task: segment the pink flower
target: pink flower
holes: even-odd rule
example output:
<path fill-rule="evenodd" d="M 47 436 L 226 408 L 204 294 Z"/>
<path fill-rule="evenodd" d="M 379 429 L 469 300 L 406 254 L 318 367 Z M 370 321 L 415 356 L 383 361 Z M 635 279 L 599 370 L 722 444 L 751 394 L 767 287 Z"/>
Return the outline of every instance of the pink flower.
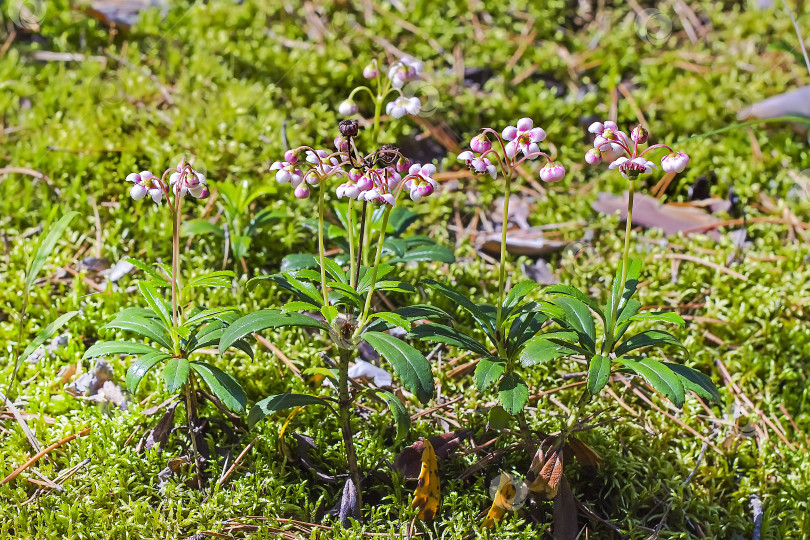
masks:
<path fill-rule="evenodd" d="M 293 164 L 297 163 L 299 154 L 299 151 L 290 149 L 290 150 L 285 151 L 284 158 L 285 161 L 289 163 Z"/>
<path fill-rule="evenodd" d="M 687 154 L 679 152 L 672 152 L 661 159 L 661 166 L 664 171 L 670 173 L 680 173 L 685 169 L 689 162 L 689 157 Z"/>
<path fill-rule="evenodd" d="M 188 193 L 197 198 L 203 198 L 208 196 L 207 183 L 205 176 L 201 173 L 197 172 L 188 165 L 182 166 L 178 165 L 178 170 L 181 172 L 176 172 L 170 175 L 170 183 L 182 198 Z"/>
<path fill-rule="evenodd" d="M 591 125 L 588 130 L 591 133 L 596 135 L 593 146 L 603 152 L 607 153 L 606 157 L 612 161 L 617 157 L 626 153 L 629 146 L 627 135 L 623 132 L 618 130 L 617 123 L 610 121 L 603 122 L 605 123 L 596 122 Z"/>
<path fill-rule="evenodd" d="M 471 151 L 465 151 L 458 155 L 459 160 L 464 161 L 469 169 L 476 174 L 489 174 L 493 179 L 497 179 L 497 167 L 487 158 L 482 158 L 478 157 Z"/>
<path fill-rule="evenodd" d="M 516 126 L 509 126 L 503 130 L 502 135 L 505 140 L 509 141 L 505 148 L 507 158 L 513 158 L 519 153 L 523 153 L 524 157 L 539 152 L 539 147 L 537 143 L 542 142 L 546 137 L 545 131 L 541 128 L 533 128 L 533 121 L 529 118 L 523 118 L 518 121 Z"/>
<path fill-rule="evenodd" d="M 310 189 L 306 183 L 300 183 L 294 190 L 294 196 L 299 199 L 308 199 L 311 193 Z"/>
<path fill-rule="evenodd" d="M 631 132 L 631 138 L 635 143 L 640 144 L 644 144 L 648 139 L 648 134 L 647 130 L 640 125 L 636 126 Z"/>
<path fill-rule="evenodd" d="M 312 165 L 314 170 L 317 171 L 320 176 L 325 176 L 331 174 L 339 163 L 339 161 L 334 157 L 327 161 L 328 153 L 324 150 L 316 150 L 316 154 L 309 150 L 306 151 L 306 161 Z M 312 185 L 317 184 L 317 181 L 313 182 L 308 182 Z"/>
<path fill-rule="evenodd" d="M 337 151 L 342 152 L 348 152 L 350 148 L 350 144 L 348 138 L 340 135 L 334 139 L 334 145 Z"/>
<path fill-rule="evenodd" d="M 560 180 L 564 177 L 566 172 L 565 168 L 561 164 L 554 162 L 548 162 L 540 171 L 540 176 L 543 181 L 548 182 L 555 182 Z"/>
<path fill-rule="evenodd" d="M 413 115 L 418 115 L 421 109 L 421 103 L 418 97 L 407 98 L 409 97 L 401 96 L 386 105 L 386 113 L 398 119 L 408 114 Z"/>
<path fill-rule="evenodd" d="M 493 147 L 491 142 L 485 133 L 481 133 L 471 139 L 470 143 L 470 147 L 473 152 L 480 153 L 484 153 L 488 151 Z"/>
<path fill-rule="evenodd" d="M 626 157 L 620 157 L 609 165 L 610 170 L 618 168 L 624 177 L 630 179 L 634 179 L 641 174 L 649 174 L 656 166 L 653 162 L 649 161 L 642 157 L 637 157 L 631 160 Z"/>
<path fill-rule="evenodd" d="M 271 165 L 270 170 L 277 170 L 276 179 L 278 183 L 291 183 L 293 187 L 297 187 L 303 180 L 303 172 L 299 169 L 295 168 L 294 164 L 286 161 L 282 162 L 276 161 Z"/>
<path fill-rule="evenodd" d="M 338 186 L 336 190 L 336 194 L 339 200 L 344 197 L 344 196 L 351 199 L 357 199 L 361 192 L 357 185 L 356 181 L 350 180 Z"/>
<path fill-rule="evenodd" d="M 422 63 L 410 57 L 403 57 L 398 61 L 391 65 L 388 72 L 388 78 L 391 80 L 393 88 L 402 88 L 403 84 L 419 77 L 423 69 Z"/>
<path fill-rule="evenodd" d="M 409 174 L 404 187 L 408 189 L 410 198 L 415 202 L 420 201 L 423 197 L 431 195 L 439 185 L 432 177 L 436 172 L 436 167 L 431 164 L 419 165 L 421 164 L 413 164 L 409 170 Z"/>

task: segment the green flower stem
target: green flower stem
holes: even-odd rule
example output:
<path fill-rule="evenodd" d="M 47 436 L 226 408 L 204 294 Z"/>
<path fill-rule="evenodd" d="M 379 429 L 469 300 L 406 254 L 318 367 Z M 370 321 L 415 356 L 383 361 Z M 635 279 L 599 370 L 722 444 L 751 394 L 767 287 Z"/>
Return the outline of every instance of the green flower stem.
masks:
<path fill-rule="evenodd" d="M 173 322 L 175 326 L 180 326 L 179 305 L 179 286 L 178 282 L 179 278 L 180 238 L 181 216 L 182 197 L 175 186 L 175 211 L 173 217 L 172 259 L 172 312 Z"/>
<path fill-rule="evenodd" d="M 339 395 L 338 399 L 339 415 L 339 421 L 343 439 L 350 474 L 356 488 L 358 507 L 362 509 L 362 491 L 360 481 L 360 470 L 358 466 L 357 457 L 353 441 L 353 434 L 351 424 L 351 399 L 349 395 L 348 386 L 349 382 L 348 377 L 349 363 L 351 359 L 351 352 L 343 348 L 339 348 L 339 366 L 338 387 Z"/>
<path fill-rule="evenodd" d="M 532 436 L 531 431 L 529 427 L 526 419 L 525 410 L 522 410 L 517 416 L 518 421 L 521 433 L 523 437 L 528 451 L 530 456 L 533 457 L 536 452 L 536 450 Z"/>
<path fill-rule="evenodd" d="M 367 294 L 364 309 L 361 318 L 358 323 L 358 330 L 360 330 L 367 320 L 373 295 L 374 294 L 378 267 L 380 263 L 385 235 L 390 214 L 393 207 L 387 205 L 384 213 L 374 262 L 372 272 L 371 284 Z"/>
<path fill-rule="evenodd" d="M 349 244 L 350 256 L 349 254 L 350 262 L 350 286 L 355 289 L 357 285 L 355 275 L 357 262 L 355 259 L 354 234 L 354 210 L 353 205 L 354 199 L 349 199 L 348 208 L 348 228 Z"/>
<path fill-rule="evenodd" d="M 499 293 L 497 306 L 496 331 L 499 335 L 501 333 L 502 315 L 502 308 L 505 292 L 506 247 L 508 220 L 508 214 L 512 177 L 512 173 L 511 169 L 507 169 L 505 191 L 504 196 L 502 224 L 501 247 L 499 269 Z"/>
<path fill-rule="evenodd" d="M 325 189 L 322 181 L 319 187 L 319 200 L 318 211 L 319 215 L 318 230 L 318 241 L 322 292 L 323 296 L 324 306 L 329 306 L 328 292 L 326 282 L 325 259 L 324 236 L 325 193 Z"/>
<path fill-rule="evenodd" d="M 364 201 L 362 206 L 359 233 L 359 238 L 357 255 L 357 259 L 355 267 L 354 281 L 356 286 L 359 281 L 359 274 L 361 266 L 361 258 L 364 252 L 365 245 L 367 212 L 368 202 Z"/>
<path fill-rule="evenodd" d="M 629 259 L 630 241 L 632 229 L 632 218 L 634 202 L 634 181 L 630 180 L 628 195 L 628 202 L 626 222 L 625 241 L 622 258 L 622 262 L 621 285 L 619 297 L 612 307 L 611 320 L 611 327 L 607 337 L 609 344 L 605 352 L 609 354 L 612 348 L 615 328 L 619 305 L 625 289 L 627 276 Z"/>
<path fill-rule="evenodd" d="M 194 428 L 197 420 L 196 409 L 196 397 L 194 393 L 194 384 L 195 378 L 193 373 L 189 373 L 189 380 L 183 385 L 186 399 L 186 408 L 188 428 L 193 451 L 193 459 L 197 475 L 198 488 L 202 491 L 203 483 L 202 471 L 199 460 L 200 455 L 198 449 L 196 437 Z"/>

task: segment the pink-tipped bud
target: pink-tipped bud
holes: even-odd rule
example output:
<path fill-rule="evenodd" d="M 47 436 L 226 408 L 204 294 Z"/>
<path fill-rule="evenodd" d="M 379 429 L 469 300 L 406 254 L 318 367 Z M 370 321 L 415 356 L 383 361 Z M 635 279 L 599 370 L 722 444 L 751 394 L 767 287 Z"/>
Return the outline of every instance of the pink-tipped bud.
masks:
<path fill-rule="evenodd" d="M 592 148 L 586 152 L 585 156 L 585 160 L 588 164 L 593 165 L 599 165 L 602 161 L 602 156 L 600 151 L 596 148 Z"/>
<path fill-rule="evenodd" d="M 566 172 L 564 167 L 560 164 L 555 162 L 548 162 L 540 171 L 540 176 L 543 181 L 548 182 L 555 182 L 560 180 L 564 178 Z"/>
<path fill-rule="evenodd" d="M 368 64 L 367 64 L 363 70 L 363 77 L 366 79 L 374 79 L 379 75 L 378 63 L 376 59 L 374 59 Z"/>
<path fill-rule="evenodd" d="M 631 133 L 631 138 L 635 143 L 639 144 L 643 144 L 647 142 L 648 138 L 648 134 L 647 130 L 640 125 L 639 125 L 633 129 Z"/>
<path fill-rule="evenodd" d="M 409 170 L 412 165 L 412 161 L 404 157 L 399 157 L 401 158 L 397 161 L 395 169 L 397 173 L 404 174 Z"/>
<path fill-rule="evenodd" d="M 348 152 L 350 148 L 350 144 L 348 138 L 340 135 L 334 139 L 334 145 L 337 151 L 342 152 Z"/>
<path fill-rule="evenodd" d="M 340 115 L 346 116 L 350 116 L 356 114 L 359 110 L 357 105 L 352 99 L 348 99 L 339 104 L 338 111 Z"/>
<path fill-rule="evenodd" d="M 664 171 L 670 173 L 680 173 L 685 169 L 689 162 L 689 157 L 687 154 L 679 152 L 672 152 L 661 159 L 661 166 Z"/>
<path fill-rule="evenodd" d="M 299 157 L 298 152 L 299 151 L 293 150 L 287 150 L 284 155 L 284 158 L 286 162 L 293 164 L 297 162 Z"/>
<path fill-rule="evenodd" d="M 480 154 L 488 151 L 492 148 L 492 144 L 484 132 L 471 139 L 470 143 L 470 147 L 472 151 Z"/>
<path fill-rule="evenodd" d="M 306 182 L 303 182 L 297 186 L 294 190 L 294 196 L 299 199 L 306 199 L 310 197 L 311 192 Z"/>

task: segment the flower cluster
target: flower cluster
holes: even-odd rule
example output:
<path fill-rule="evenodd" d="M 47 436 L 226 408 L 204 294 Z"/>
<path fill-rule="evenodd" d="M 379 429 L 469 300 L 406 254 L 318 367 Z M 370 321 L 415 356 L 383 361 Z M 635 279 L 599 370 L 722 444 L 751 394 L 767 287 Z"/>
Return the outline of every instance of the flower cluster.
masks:
<path fill-rule="evenodd" d="M 546 154 L 540 151 L 539 143 L 545 140 L 547 134 L 541 127 L 535 127 L 531 118 L 522 118 L 513 126 L 506 127 L 500 134 L 491 128 L 486 128 L 470 140 L 470 149 L 459 154 L 458 159 L 464 162 L 471 171 L 476 174 L 489 174 L 493 179 L 497 178 L 497 168 L 496 163 L 500 165 L 503 173 L 511 175 L 513 170 L 525 160 L 533 160 L 539 157 L 543 157 L 547 160 L 540 172 L 541 179 L 546 182 L 553 182 L 561 180 L 566 174 L 565 168 L 560 164 L 555 162 Z M 500 153 L 492 147 L 491 134 L 500 144 Z M 518 158 L 521 153 L 523 157 Z"/>
<path fill-rule="evenodd" d="M 406 190 L 414 203 L 431 194 L 439 187 L 434 177 L 437 168 L 431 164 L 414 164 L 400 153 L 399 149 L 391 145 L 383 145 L 374 153 L 361 157 L 352 143 L 353 138 L 358 132 L 357 121 L 345 120 L 340 123 L 340 134 L 334 141 L 336 152 L 330 154 L 326 151 L 303 147 L 285 152 L 284 161 L 275 161 L 269 169 L 276 172 L 277 182 L 292 184 L 296 198 L 306 199 L 311 195 L 310 186 L 317 186 L 330 177 L 339 176 L 346 179 L 335 188 L 337 197 L 395 206 L 400 193 Z M 299 157 L 303 152 L 305 159 Z"/>
<path fill-rule="evenodd" d="M 683 171 L 689 163 L 689 156 L 681 152 L 677 152 L 667 145 L 663 144 L 652 145 L 640 152 L 639 147 L 647 142 L 649 135 L 646 129 L 639 125 L 632 130 L 629 137 L 624 131 L 619 130 L 618 125 L 612 121 L 592 123 L 588 130 L 594 137 L 593 147 L 586 152 L 585 161 L 591 165 L 597 165 L 603 161 L 609 162 L 609 169 L 618 169 L 625 178 L 634 179 L 643 174 L 648 174 L 658 166 L 644 157 L 648 152 L 660 148 L 664 148 L 670 151 L 661 160 L 661 168 L 667 173 L 678 173 Z"/>
<path fill-rule="evenodd" d="M 133 184 L 130 193 L 131 197 L 136 200 L 144 199 L 148 194 L 155 203 L 160 203 L 164 197 L 168 198 L 170 193 L 170 186 L 176 197 L 183 197 L 187 194 L 199 199 L 206 199 L 210 194 L 205 176 L 191 167 L 185 160 L 181 159 L 176 168 L 167 169 L 160 179 L 149 171 L 143 171 L 139 173 L 130 173 L 125 180 Z M 169 185 L 164 181 L 169 174 Z"/>
<path fill-rule="evenodd" d="M 419 79 L 423 70 L 422 62 L 410 57 L 402 57 L 389 67 L 387 73 L 387 79 L 379 80 L 380 70 L 378 62 L 374 60 L 363 69 L 363 78 L 370 80 L 376 80 L 378 87 L 376 92 L 372 92 L 367 86 L 360 86 L 356 88 L 347 99 L 340 103 L 338 107 L 339 114 L 343 116 L 351 116 L 359 113 L 359 108 L 354 98 L 355 94 L 360 90 L 367 91 L 379 106 L 388 98 L 386 97 L 392 93 L 397 95 L 394 100 L 387 103 L 385 108 L 386 114 L 398 119 L 408 115 L 419 115 L 422 105 L 418 97 L 410 97 L 403 94 L 401 89 L 405 83 Z"/>

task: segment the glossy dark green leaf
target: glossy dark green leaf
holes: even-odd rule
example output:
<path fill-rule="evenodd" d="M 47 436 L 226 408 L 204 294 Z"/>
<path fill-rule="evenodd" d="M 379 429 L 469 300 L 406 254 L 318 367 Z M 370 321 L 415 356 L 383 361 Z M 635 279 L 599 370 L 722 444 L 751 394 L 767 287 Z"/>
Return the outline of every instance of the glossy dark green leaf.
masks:
<path fill-rule="evenodd" d="M 376 318 L 381 319 L 393 327 L 399 327 L 406 331 L 411 331 L 412 326 L 409 320 L 397 313 L 391 312 L 378 312 L 371 315 L 370 318 L 372 319 Z"/>
<path fill-rule="evenodd" d="M 587 305 L 573 297 L 567 296 L 561 296 L 553 299 L 553 304 L 559 308 L 564 312 L 565 316 L 564 322 L 572 329 L 578 333 L 580 339 L 580 343 L 593 353 L 595 348 L 596 335 L 594 319 Z"/>
<path fill-rule="evenodd" d="M 387 404 L 391 413 L 394 417 L 396 428 L 396 438 L 401 439 L 406 437 L 410 428 L 410 416 L 405 406 L 397 396 L 387 390 L 377 389 L 375 391 Z"/>
<path fill-rule="evenodd" d="M 230 271 L 215 271 L 196 276 L 188 281 L 185 285 L 185 287 L 196 287 L 211 288 L 215 287 L 222 288 L 228 288 L 232 286 L 232 282 L 235 276 L 234 272 Z"/>
<path fill-rule="evenodd" d="M 699 371 L 686 366 L 672 363 L 663 363 L 663 365 L 673 371 L 683 385 L 686 390 L 690 390 L 700 397 L 717 403 L 721 403 L 722 399 L 718 391 L 711 378 Z"/>
<path fill-rule="evenodd" d="M 622 291 L 621 278 L 622 270 L 621 266 L 618 268 L 611 286 L 611 293 L 604 311 L 606 324 L 609 329 L 612 324 L 612 311 L 617 303 L 617 319 L 628 300 L 635 294 L 637 288 L 641 270 L 641 261 L 631 258 L 628 262 L 627 280 Z"/>
<path fill-rule="evenodd" d="M 142 295 L 151 309 L 157 314 L 167 328 L 171 328 L 173 325 L 173 318 L 168 307 L 162 297 L 151 283 L 141 281 L 138 283 L 138 287 Z"/>
<path fill-rule="evenodd" d="M 184 222 L 181 227 L 181 236 L 185 237 L 195 235 L 200 235 L 213 234 L 221 238 L 224 237 L 224 231 L 222 227 L 211 222 L 205 219 L 192 219 Z"/>
<path fill-rule="evenodd" d="M 489 356 L 490 352 L 475 339 L 465 334 L 458 330 L 445 325 L 434 323 L 425 323 L 412 328 L 411 335 L 421 340 L 437 343 L 442 343 L 477 353 L 484 356 Z"/>
<path fill-rule="evenodd" d="M 364 340 L 392 365 L 395 371 L 402 380 L 405 388 L 416 395 L 420 402 L 426 403 L 433 397 L 434 385 L 430 364 L 420 352 L 403 341 L 388 334 L 376 332 L 366 332 L 361 336 Z"/>
<path fill-rule="evenodd" d="M 190 362 L 185 358 L 176 358 L 172 357 L 167 361 L 163 371 L 163 376 L 167 386 L 168 393 L 175 393 L 185 384 L 188 379 L 190 368 Z"/>
<path fill-rule="evenodd" d="M 621 356 L 638 349 L 645 347 L 656 345 L 670 345 L 686 349 L 679 340 L 669 333 L 661 330 L 648 330 L 635 335 L 627 339 L 618 346 L 615 350 L 616 356 Z"/>
<path fill-rule="evenodd" d="M 103 328 L 123 330 L 127 332 L 131 332 L 143 337 L 147 338 L 170 350 L 174 349 L 173 348 L 171 337 L 163 325 L 162 325 L 155 319 L 129 315 L 118 315 L 114 320 L 104 326 Z"/>
<path fill-rule="evenodd" d="M 453 251 L 444 246 L 438 245 L 426 245 L 414 248 L 407 249 L 400 255 L 390 261 L 396 263 L 413 262 L 431 262 L 452 263 L 456 260 Z"/>
<path fill-rule="evenodd" d="M 610 341 L 614 344 L 619 342 L 633 322 L 632 318 L 636 315 L 642 306 L 640 302 L 634 299 L 628 299 L 618 317 L 615 329 L 614 330 L 614 338 Z"/>
<path fill-rule="evenodd" d="M 300 270 L 298 269 L 307 269 L 316 268 L 318 265 L 318 257 L 311 254 L 292 254 L 287 256 L 282 259 L 280 271 L 281 269 L 282 272 Z"/>
<path fill-rule="evenodd" d="M 143 355 L 131 364 L 126 374 L 126 385 L 127 389 L 130 393 L 134 393 L 143 378 L 147 373 L 151 369 L 158 363 L 169 358 L 171 355 L 161 352 L 154 352 Z"/>
<path fill-rule="evenodd" d="M 587 294 L 572 286 L 566 285 L 553 285 L 545 289 L 545 294 L 560 295 L 565 295 L 573 297 L 583 303 L 600 317 L 604 322 L 605 318 L 605 314 L 596 302 L 590 298 Z"/>
<path fill-rule="evenodd" d="M 219 340 L 219 350 L 221 355 L 235 342 L 254 332 L 262 331 L 269 328 L 288 327 L 310 327 L 328 331 L 329 327 L 322 322 L 298 313 L 283 313 L 278 310 L 260 310 L 239 318 L 227 327 Z"/>
<path fill-rule="evenodd" d="M 251 429 L 260 421 L 270 415 L 280 411 L 296 407 L 316 404 L 327 406 L 328 402 L 318 397 L 310 395 L 286 393 L 270 396 L 256 403 L 251 409 L 248 415 L 248 422 Z"/>
<path fill-rule="evenodd" d="M 672 312 L 643 312 L 635 315 L 629 319 L 633 321 L 650 322 L 664 322 L 674 324 L 682 328 L 685 324 L 684 319 L 679 314 Z"/>
<path fill-rule="evenodd" d="M 660 362 L 647 358 L 637 358 L 633 359 L 625 357 L 619 357 L 616 361 L 640 376 L 646 381 L 658 392 L 670 399 L 675 406 L 682 407 L 685 400 L 685 394 L 684 387 L 679 378 L 672 370 Z"/>
<path fill-rule="evenodd" d="M 211 308 L 202 310 L 194 314 L 187 320 L 182 325 L 187 328 L 191 328 L 214 319 L 218 319 L 226 313 L 238 311 L 235 307 L 224 307 L 220 308 Z"/>
<path fill-rule="evenodd" d="M 129 263 L 138 268 L 147 274 L 151 279 L 162 283 L 165 287 L 169 282 L 168 278 L 164 275 L 159 273 L 153 266 L 145 263 L 136 258 L 128 257 L 123 260 Z"/>
<path fill-rule="evenodd" d="M 580 350 L 572 344 L 561 343 L 559 339 L 552 341 L 547 334 L 542 334 L 527 341 L 520 355 L 521 364 L 526 367 L 534 365 L 549 362 L 564 357 L 580 354 Z M 567 338 L 577 338 L 577 334 L 572 332 L 559 334 Z"/>
<path fill-rule="evenodd" d="M 117 354 L 127 354 L 132 355 L 153 353 L 157 352 L 159 353 L 164 352 L 142 343 L 127 341 L 105 341 L 96 343 L 86 350 L 82 358 L 87 359 Z"/>
<path fill-rule="evenodd" d="M 475 304 L 465 295 L 446 285 L 431 279 L 423 279 L 422 283 L 433 289 L 452 302 L 469 312 L 482 328 L 486 331 L 490 338 L 494 340 L 495 330 L 490 318 L 484 313 L 480 307 Z"/>
<path fill-rule="evenodd" d="M 233 377 L 214 366 L 206 363 L 198 362 L 192 362 L 191 367 L 205 382 L 209 387 L 217 398 L 229 409 L 235 412 L 240 412 L 244 411 L 247 399 L 245 392 L 241 385 Z"/>
<path fill-rule="evenodd" d="M 503 360 L 487 357 L 482 357 L 477 364 L 474 375 L 476 386 L 479 392 L 484 392 L 490 386 L 499 379 L 504 372 L 507 364 Z"/>
<path fill-rule="evenodd" d="M 604 388 L 608 381 L 611 373 L 611 358 L 597 354 L 592 357 L 590 361 L 586 387 L 588 391 L 591 395 L 596 395 Z"/>
<path fill-rule="evenodd" d="M 516 373 L 512 372 L 505 375 L 501 378 L 498 388 L 499 400 L 505 411 L 512 415 L 515 415 L 522 411 L 529 398 L 528 386 L 524 380 Z"/>

